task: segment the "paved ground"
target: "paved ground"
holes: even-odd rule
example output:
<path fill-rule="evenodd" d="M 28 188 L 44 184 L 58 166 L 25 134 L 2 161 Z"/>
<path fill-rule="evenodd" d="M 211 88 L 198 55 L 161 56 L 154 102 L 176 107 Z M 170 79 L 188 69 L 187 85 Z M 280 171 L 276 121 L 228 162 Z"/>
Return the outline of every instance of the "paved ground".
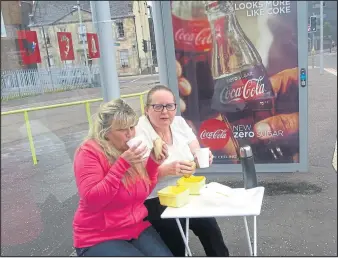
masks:
<path fill-rule="evenodd" d="M 83 107 L 34 112 L 30 115 L 39 163 L 36 167 L 32 165 L 22 114 L 9 117 L 2 117 L 1 144 L 1 229 L 1 256 L 66 256 L 72 254 L 71 226 L 73 215 L 78 201 L 72 170 L 72 161 L 74 150 L 86 134 L 87 126 L 85 112 Z M 265 256 L 337 256 L 337 175 L 331 165 L 337 130 L 337 85 L 336 76 L 326 71 L 324 75 L 319 75 L 319 69 L 309 69 L 309 173 L 267 174 L 258 175 L 260 184 L 266 187 L 266 195 L 258 222 L 258 254 Z M 218 219 L 231 255 L 236 256 L 248 255 L 242 218 Z M 51 100 L 40 97 L 2 104 L 5 109 L 15 109 L 19 105 L 34 105 L 49 101 L 63 101 L 70 98 L 88 99 L 100 95 L 96 88 L 72 93 L 60 93 Z M 232 186 L 241 186 L 241 175 L 222 175 L 212 180 Z M 192 235 L 191 242 L 193 254 L 203 256 L 204 252 L 198 240 Z M 125 93 L 144 90 L 147 86 L 138 86 L 138 82 L 124 89 Z M 132 105 L 138 106 L 137 100 L 131 100 Z"/>
<path fill-rule="evenodd" d="M 324 68 L 331 69 L 336 69 L 337 71 L 337 52 L 329 53 L 328 54 L 327 52 L 323 54 L 323 60 Z M 308 59 L 308 65 L 311 66 L 312 66 L 312 58 L 314 58 L 314 62 L 316 67 L 320 67 L 320 56 L 321 55 L 317 54 L 313 56 L 315 57 L 309 56 Z"/>

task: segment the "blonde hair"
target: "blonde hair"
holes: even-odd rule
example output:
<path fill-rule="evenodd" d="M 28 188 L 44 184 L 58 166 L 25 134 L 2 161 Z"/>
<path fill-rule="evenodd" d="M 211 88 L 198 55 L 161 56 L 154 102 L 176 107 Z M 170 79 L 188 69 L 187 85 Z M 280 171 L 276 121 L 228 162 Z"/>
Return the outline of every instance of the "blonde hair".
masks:
<path fill-rule="evenodd" d="M 107 133 L 111 130 L 118 130 L 125 129 L 131 127 L 136 126 L 138 119 L 137 115 L 134 111 L 126 102 L 121 99 L 117 99 L 106 103 L 101 104 L 99 109 L 97 113 L 93 117 L 92 125 L 91 125 L 87 136 L 85 140 L 93 140 L 101 147 L 103 152 L 111 164 L 115 162 L 122 153 L 122 152 L 110 143 L 108 142 Z M 141 178 L 149 184 L 149 178 L 147 173 L 142 163 L 142 165 L 136 167 L 132 166 L 127 172 L 122 180 L 123 183 L 126 187 L 136 182 L 137 178 Z"/>

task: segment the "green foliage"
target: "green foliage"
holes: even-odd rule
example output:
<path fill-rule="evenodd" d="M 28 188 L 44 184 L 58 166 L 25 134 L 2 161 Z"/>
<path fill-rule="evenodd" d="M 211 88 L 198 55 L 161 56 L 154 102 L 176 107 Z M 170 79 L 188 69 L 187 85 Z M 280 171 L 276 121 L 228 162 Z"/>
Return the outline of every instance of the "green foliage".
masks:
<path fill-rule="evenodd" d="M 330 23 L 326 22 L 323 24 L 323 36 L 325 37 L 329 37 L 327 36 L 331 35 L 331 27 Z"/>

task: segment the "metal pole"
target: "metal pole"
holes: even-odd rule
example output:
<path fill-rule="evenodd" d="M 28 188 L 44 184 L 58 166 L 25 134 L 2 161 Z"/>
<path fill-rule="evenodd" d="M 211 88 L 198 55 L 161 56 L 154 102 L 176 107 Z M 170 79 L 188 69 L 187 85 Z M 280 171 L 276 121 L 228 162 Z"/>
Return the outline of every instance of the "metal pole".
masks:
<path fill-rule="evenodd" d="M 44 41 L 47 57 L 48 66 L 47 67 L 47 71 L 49 76 L 52 89 L 54 89 L 54 86 L 52 74 L 50 67 L 51 68 L 49 53 L 47 44 L 46 39 L 44 28 L 42 25 L 42 30 Z M 43 88 L 42 91 L 43 92 L 44 92 Z"/>
<path fill-rule="evenodd" d="M 94 6 L 93 1 L 90 1 L 90 5 L 92 14 L 92 21 L 94 29 L 94 32 L 98 33 L 97 32 L 97 22 L 96 13 L 95 4 Z"/>
<path fill-rule="evenodd" d="M 79 19 L 80 29 L 81 27 L 81 32 L 82 44 L 85 58 L 85 65 L 88 71 L 88 80 L 90 84 L 91 82 L 91 72 L 89 68 L 87 53 L 87 51 L 86 46 L 84 40 L 85 35 L 83 34 L 82 33 L 83 32 L 82 28 L 82 17 L 80 7 L 80 1 L 77 1 L 77 7 Z"/>
<path fill-rule="evenodd" d="M 109 1 L 91 1 L 92 8 L 92 12 L 95 11 L 95 14 L 92 16 L 97 20 L 93 20 L 94 23 L 97 23 L 96 27 L 99 41 L 100 50 L 101 54 L 99 62 L 100 66 L 100 70 L 101 86 L 103 94 L 103 98 L 105 102 L 115 99 L 120 98 L 120 90 L 118 76 L 116 66 L 115 42 L 114 42 L 112 25 L 109 5 Z"/>
<path fill-rule="evenodd" d="M 166 56 L 164 45 L 163 25 L 162 22 L 163 22 L 161 9 L 161 5 L 160 1 L 153 1 L 153 19 L 155 38 L 156 46 L 156 50 L 158 62 L 159 76 L 160 83 L 164 85 L 168 85 L 167 69 Z"/>
<path fill-rule="evenodd" d="M 51 66 L 50 62 L 49 53 L 47 45 L 45 33 L 44 28 L 42 25 L 42 30 L 44 42 L 46 52 L 47 56 L 48 70 L 49 72 L 49 69 Z"/>
<path fill-rule="evenodd" d="M 312 32 L 312 50 L 314 53 L 315 49 L 315 32 Z"/>
<path fill-rule="evenodd" d="M 150 68 L 151 74 L 152 76 L 153 72 L 153 67 L 152 52 L 152 45 L 150 39 L 148 42 L 149 49 L 148 47 L 149 51 L 148 49 L 149 53 L 150 65 L 151 70 Z"/>
<path fill-rule="evenodd" d="M 312 48 L 311 52 L 312 62 L 312 68 L 316 67 L 315 66 L 315 55 L 314 40 L 314 32 L 312 32 Z"/>
<path fill-rule="evenodd" d="M 171 8 L 170 1 L 153 1 L 154 13 L 153 11 L 154 19 L 154 26 L 156 46 L 158 61 L 160 83 L 168 86 L 173 92 L 177 100 L 181 99 L 180 98 L 178 88 L 178 82 L 176 74 L 176 65 L 174 44 L 172 23 L 171 14 Z M 178 106 L 177 111 L 177 115 L 181 114 L 179 105 L 180 101 L 177 101 Z"/>
<path fill-rule="evenodd" d="M 323 16 L 323 1 L 320 1 L 320 74 L 322 74 L 324 73 L 323 60 L 323 25 L 324 21 Z"/>
<path fill-rule="evenodd" d="M 312 35 L 312 48 L 311 52 L 312 60 L 312 68 L 316 67 L 315 66 L 315 32 L 312 31 L 311 33 Z M 314 12 L 312 16 L 316 15 L 314 14 Z"/>

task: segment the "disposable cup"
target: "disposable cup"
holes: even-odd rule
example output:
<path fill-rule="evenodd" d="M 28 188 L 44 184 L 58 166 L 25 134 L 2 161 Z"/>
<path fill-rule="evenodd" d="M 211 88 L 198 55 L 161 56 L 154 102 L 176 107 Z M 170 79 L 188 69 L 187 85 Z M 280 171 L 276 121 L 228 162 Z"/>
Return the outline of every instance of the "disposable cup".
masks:
<path fill-rule="evenodd" d="M 199 167 L 200 168 L 206 168 L 210 166 L 209 163 L 209 148 L 201 148 L 197 150 L 195 152 Z"/>
<path fill-rule="evenodd" d="M 127 144 L 129 147 L 130 148 L 138 144 L 143 141 L 142 137 L 138 136 L 137 136 L 133 138 L 128 141 Z M 144 144 L 139 145 L 141 146 Z"/>
<path fill-rule="evenodd" d="M 140 143 L 141 141 L 141 144 L 138 148 L 138 149 L 144 147 L 145 145 L 145 144 L 144 140 L 142 136 L 137 136 L 133 138 L 128 141 L 127 144 L 129 147 L 130 148 Z M 145 158 L 149 156 L 150 154 L 150 150 L 148 150 L 143 157 Z"/>

